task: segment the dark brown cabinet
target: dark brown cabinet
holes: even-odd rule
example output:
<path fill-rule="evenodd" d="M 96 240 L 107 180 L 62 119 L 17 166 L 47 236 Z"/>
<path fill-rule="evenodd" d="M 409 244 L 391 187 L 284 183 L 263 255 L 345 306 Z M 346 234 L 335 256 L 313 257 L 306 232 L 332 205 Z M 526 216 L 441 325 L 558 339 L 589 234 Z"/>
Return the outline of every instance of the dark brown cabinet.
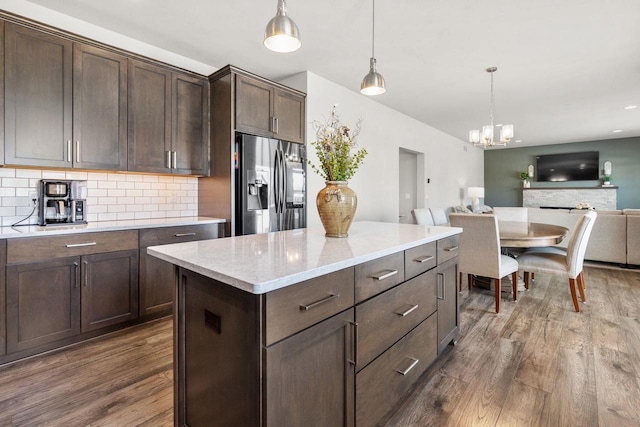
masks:
<path fill-rule="evenodd" d="M 305 143 L 305 97 L 297 93 L 280 88 L 266 82 L 243 75 L 236 75 L 236 108 L 235 112 L 236 130 L 242 132 L 256 135 L 272 137 L 284 140 Z"/>
<path fill-rule="evenodd" d="M 10 239 L 7 243 L 7 283 L 6 288 L 7 354 L 38 348 L 43 349 L 53 348 L 61 343 L 69 343 L 72 337 L 137 318 L 138 294 L 138 230 L 128 230 Z M 39 347 L 49 343 L 50 347 Z"/>
<path fill-rule="evenodd" d="M 125 57 L 105 50 L 81 44 L 43 32 L 6 22 L 5 52 L 6 56 L 5 133 L 5 163 L 12 165 L 41 166 L 93 169 L 126 170 L 126 115 L 127 101 L 126 97 L 127 73 Z"/>
<path fill-rule="evenodd" d="M 6 22 L 5 27 L 5 164 L 16 165 L 63 167 L 71 167 L 70 151 L 72 143 L 72 76 L 73 43 L 69 40 L 32 29 Z"/>
<path fill-rule="evenodd" d="M 140 252 L 139 256 L 140 262 L 139 287 L 139 316 L 143 316 L 159 312 L 170 312 L 173 306 L 175 274 L 173 265 L 147 254 L 147 248 L 150 246 L 184 242 L 216 238 L 220 237 L 219 224 L 205 224 L 201 225 L 195 225 L 146 229 L 140 230 Z"/>
<path fill-rule="evenodd" d="M 354 426 L 355 372 L 355 341 L 353 335 L 354 310 L 350 309 L 265 349 L 265 393 L 269 397 L 266 402 L 266 425 L 271 426 L 283 425 L 300 426 L 306 425 L 325 426 Z"/>
<path fill-rule="evenodd" d="M 126 170 L 127 166 L 127 58 L 118 54 L 79 43 L 74 43 L 73 92 L 73 138 L 71 152 L 73 167 L 87 169 L 114 170 Z"/>
<path fill-rule="evenodd" d="M 83 256 L 81 260 L 81 282 L 82 286 L 81 295 L 81 332 L 87 332 L 133 319 L 138 316 L 138 250 L 129 250 Z"/>
<path fill-rule="evenodd" d="M 0 355 L 4 355 L 6 352 L 6 283 L 6 240 L 0 240 Z"/>
<path fill-rule="evenodd" d="M 129 109 L 128 116 L 129 146 L 128 171 L 163 173 L 196 174 L 204 175 L 207 173 L 208 156 L 207 123 L 207 84 L 205 80 L 173 72 L 169 69 L 140 61 L 129 60 Z"/>

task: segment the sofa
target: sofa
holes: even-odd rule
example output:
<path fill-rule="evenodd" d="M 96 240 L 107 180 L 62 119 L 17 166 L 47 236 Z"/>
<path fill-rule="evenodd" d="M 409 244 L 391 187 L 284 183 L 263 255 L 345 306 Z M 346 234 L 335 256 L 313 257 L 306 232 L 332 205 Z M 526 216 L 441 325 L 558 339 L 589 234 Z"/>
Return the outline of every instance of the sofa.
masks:
<path fill-rule="evenodd" d="M 626 210 L 598 211 L 598 215 L 592 231 L 585 256 L 585 260 L 634 265 L 640 265 L 640 209 L 624 209 Z M 580 215 L 584 214 L 587 210 L 580 210 L 528 208 L 528 222 L 546 223 L 564 226 L 569 229 L 567 236 L 558 246 L 566 247 L 574 227 Z"/>

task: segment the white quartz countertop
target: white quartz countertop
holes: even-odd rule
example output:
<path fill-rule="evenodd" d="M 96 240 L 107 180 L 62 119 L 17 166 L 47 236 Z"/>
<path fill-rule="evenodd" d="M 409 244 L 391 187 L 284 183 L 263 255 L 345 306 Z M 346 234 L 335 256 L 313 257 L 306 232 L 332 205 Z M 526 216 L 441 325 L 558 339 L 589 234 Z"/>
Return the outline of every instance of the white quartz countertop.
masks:
<path fill-rule="evenodd" d="M 110 231 L 133 229 L 152 228 L 189 225 L 195 225 L 217 223 L 226 223 L 225 219 L 205 217 L 177 217 L 173 218 L 150 219 L 130 220 L 106 221 L 91 222 L 87 224 L 71 225 L 60 225 L 40 226 L 36 225 L 7 227 L 0 227 L 0 238 L 12 238 L 34 236 L 46 236 L 64 234 Z"/>
<path fill-rule="evenodd" d="M 461 233 L 462 228 L 375 222 L 354 222 L 351 227 L 347 238 L 326 238 L 323 229 L 302 229 L 244 236 L 224 238 L 148 247 L 148 254 L 254 294 L 261 294 L 387 255 Z"/>

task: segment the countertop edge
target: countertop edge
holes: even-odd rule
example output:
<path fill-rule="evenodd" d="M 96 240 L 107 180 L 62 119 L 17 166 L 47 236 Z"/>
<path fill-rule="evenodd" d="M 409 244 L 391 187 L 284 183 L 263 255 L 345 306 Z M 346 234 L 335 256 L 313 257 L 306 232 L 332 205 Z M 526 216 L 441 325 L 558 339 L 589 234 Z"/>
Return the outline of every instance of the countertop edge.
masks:
<path fill-rule="evenodd" d="M 283 275 L 274 279 L 256 283 L 251 283 L 243 280 L 200 265 L 194 262 L 179 258 L 158 250 L 162 246 L 152 246 L 147 249 L 147 253 L 163 260 L 242 290 L 254 294 L 262 294 L 333 272 L 414 247 L 439 240 L 462 233 L 462 229 L 458 227 L 438 227 L 440 232 L 436 235 L 421 238 L 386 248 L 370 252 L 366 254 L 354 256 L 350 258 L 305 270 Z M 181 244 L 163 245 L 164 246 L 173 246 Z"/>

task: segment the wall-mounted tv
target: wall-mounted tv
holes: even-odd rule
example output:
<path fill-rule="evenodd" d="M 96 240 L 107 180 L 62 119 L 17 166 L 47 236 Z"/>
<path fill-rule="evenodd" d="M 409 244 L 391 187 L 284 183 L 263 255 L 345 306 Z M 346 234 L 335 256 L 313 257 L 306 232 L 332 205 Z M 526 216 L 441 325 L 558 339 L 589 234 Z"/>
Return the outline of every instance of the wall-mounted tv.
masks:
<path fill-rule="evenodd" d="M 557 154 L 541 155 L 536 157 L 537 166 L 536 171 L 538 182 L 557 182 L 572 181 L 595 180 L 599 180 L 599 152 L 595 151 L 584 152 Z"/>

